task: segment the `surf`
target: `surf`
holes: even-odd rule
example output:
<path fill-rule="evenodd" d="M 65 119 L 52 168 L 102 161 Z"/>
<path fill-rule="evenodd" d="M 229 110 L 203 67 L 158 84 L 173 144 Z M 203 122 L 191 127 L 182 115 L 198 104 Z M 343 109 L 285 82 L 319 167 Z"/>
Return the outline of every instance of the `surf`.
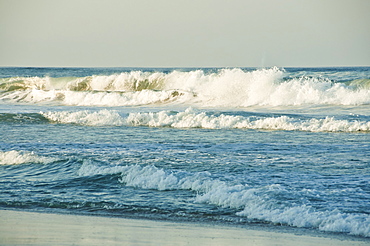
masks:
<path fill-rule="evenodd" d="M 73 124 L 91 126 L 102 126 L 151 127 L 188 128 L 215 129 L 233 129 L 256 130 L 273 130 L 296 131 L 319 132 L 370 132 L 370 122 L 366 120 L 357 120 L 337 119 L 334 117 L 326 117 L 320 118 L 314 117 L 303 119 L 291 116 L 284 115 L 276 116 L 264 116 L 258 115 L 244 116 L 236 114 L 217 114 L 198 110 L 191 108 L 181 111 L 172 111 L 142 112 L 136 112 L 125 114 L 118 111 L 105 109 L 97 111 L 81 110 L 83 111 L 58 111 L 40 112 L 40 114 L 52 123 L 67 124 Z"/>
<path fill-rule="evenodd" d="M 366 105 L 370 103 L 369 79 L 358 79 L 342 82 L 334 81 L 322 76 L 315 77 L 302 75 L 293 76 L 281 68 L 274 67 L 266 69 L 246 70 L 237 68 L 206 71 L 201 69 L 188 71 L 182 71 L 174 70 L 168 73 L 151 71 L 131 71 L 108 75 L 95 75 L 83 77 L 14 77 L 1 79 L 0 86 L 0 102 L 28 103 L 35 104 L 52 102 L 60 105 L 79 106 L 104 106 L 108 107 L 125 106 L 158 105 L 174 104 L 179 105 L 191 105 L 199 107 L 226 107 L 245 108 L 253 106 L 288 106 L 311 105 Z"/>
<path fill-rule="evenodd" d="M 251 221 L 255 220 L 265 222 L 282 225 L 287 225 L 296 227 L 313 228 L 329 232 L 344 232 L 353 235 L 358 235 L 366 237 L 370 237 L 370 230 L 367 226 L 370 222 L 370 216 L 365 214 L 352 214 L 340 212 L 336 209 L 330 210 L 320 210 L 308 205 L 300 205 L 296 203 L 287 203 L 275 200 L 271 194 L 292 191 L 286 190 L 281 186 L 276 184 L 270 185 L 266 187 L 253 188 L 248 186 L 248 184 L 233 184 L 228 181 L 223 181 L 213 176 L 208 172 L 197 172 L 193 173 L 189 172 L 159 168 L 153 165 L 144 166 L 138 165 L 130 165 L 106 167 L 100 167 L 86 161 L 78 171 L 78 175 L 82 177 L 91 177 L 97 175 L 107 175 L 120 174 L 121 177 L 119 181 L 126 186 L 144 189 L 149 189 L 162 191 L 181 190 L 188 190 L 194 193 L 194 203 L 205 203 L 212 204 L 222 207 L 227 207 L 235 209 L 237 216 L 244 217 Z"/>
<path fill-rule="evenodd" d="M 43 156 L 38 155 L 33 152 L 25 151 L 12 150 L 10 151 L 0 151 L 0 165 L 9 165 L 32 164 L 36 163 L 39 164 L 48 164 L 57 160 L 56 158 Z"/>

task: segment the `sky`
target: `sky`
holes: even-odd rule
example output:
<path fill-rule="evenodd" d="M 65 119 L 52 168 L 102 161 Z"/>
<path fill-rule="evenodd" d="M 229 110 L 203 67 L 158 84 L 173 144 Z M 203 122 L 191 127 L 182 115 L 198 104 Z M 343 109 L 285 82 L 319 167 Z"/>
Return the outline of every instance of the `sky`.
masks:
<path fill-rule="evenodd" d="M 134 0 L 0 0 L 0 66 L 59 67 L 272 67 L 370 66 L 370 0 L 364 0 Z"/>

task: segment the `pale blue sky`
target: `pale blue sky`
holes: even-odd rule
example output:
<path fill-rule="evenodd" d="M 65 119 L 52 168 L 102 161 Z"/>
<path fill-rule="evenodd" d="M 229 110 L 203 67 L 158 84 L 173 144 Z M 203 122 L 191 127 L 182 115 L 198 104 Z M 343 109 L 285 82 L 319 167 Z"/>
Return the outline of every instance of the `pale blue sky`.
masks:
<path fill-rule="evenodd" d="M 48 0 L 0 0 L 0 66 L 94 66 L 143 67 L 262 67 L 277 66 L 281 67 L 294 66 L 370 66 L 370 0 L 211 0 Z"/>

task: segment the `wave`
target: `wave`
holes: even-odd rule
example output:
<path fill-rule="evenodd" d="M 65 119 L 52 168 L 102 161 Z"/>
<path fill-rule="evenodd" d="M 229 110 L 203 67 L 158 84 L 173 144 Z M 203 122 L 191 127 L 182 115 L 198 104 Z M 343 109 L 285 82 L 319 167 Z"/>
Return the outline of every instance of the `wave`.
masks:
<path fill-rule="evenodd" d="M 269 194 L 278 188 L 279 185 L 273 185 L 266 187 L 254 188 L 247 185 L 235 184 L 220 180 L 214 177 L 208 172 L 201 172 L 193 173 L 175 170 L 169 170 L 158 168 L 152 165 L 146 166 L 134 165 L 107 167 L 100 167 L 85 161 L 78 172 L 79 176 L 107 175 L 120 174 L 121 176 L 120 182 L 128 186 L 144 189 L 165 190 L 190 190 L 196 194 L 193 201 L 196 203 L 208 203 L 223 207 L 227 207 L 239 210 L 236 215 L 246 217 L 250 220 L 254 220 L 297 227 L 314 228 L 324 231 L 348 233 L 350 234 L 370 237 L 370 216 L 363 214 L 352 214 L 340 212 L 337 209 L 320 211 L 310 206 L 279 202 L 272 198 Z"/>
<path fill-rule="evenodd" d="M 298 131 L 321 132 L 370 132 L 370 121 L 348 120 L 340 120 L 333 117 L 304 119 L 296 118 L 285 116 L 270 117 L 254 116 L 245 117 L 236 115 L 229 115 L 219 114 L 221 115 L 208 114 L 205 112 L 198 112 L 190 107 L 182 112 L 168 111 L 164 111 L 143 113 L 139 112 L 126 115 L 120 115 L 117 111 L 104 109 L 99 111 L 91 111 L 87 110 L 72 112 L 67 111 L 45 112 L 41 112 L 42 116 L 53 122 L 65 124 L 77 124 L 91 126 L 135 126 L 158 127 L 187 128 L 224 129 L 250 129 Z"/>
<path fill-rule="evenodd" d="M 121 126 L 126 124 L 125 120 L 117 111 L 104 109 L 99 111 L 88 111 L 88 110 L 72 112 L 67 111 L 47 112 L 41 112 L 41 115 L 46 118 L 52 122 L 60 123 L 65 124 L 75 124 L 91 126 Z"/>
<path fill-rule="evenodd" d="M 171 102 L 192 104 L 207 107 L 228 107 L 271 106 L 303 105 L 310 104 L 321 105 L 325 104 L 344 105 L 361 105 L 370 103 L 370 88 L 368 79 L 358 79 L 354 81 L 344 83 L 334 82 L 328 79 L 320 77 L 290 77 L 283 69 L 273 68 L 250 71 L 245 71 L 241 69 L 222 69 L 211 72 L 206 72 L 202 70 L 197 70 L 185 72 L 179 71 L 173 71 L 169 73 L 157 72 L 132 71 L 106 76 L 68 77 L 57 78 L 45 77 L 16 77 L 1 79 L 0 84 L 0 101 L 23 102 L 27 103 L 56 102 L 66 105 L 93 106 L 112 106 L 145 105 Z"/>
<path fill-rule="evenodd" d="M 359 88 L 370 89 L 370 79 L 355 79 L 357 80 L 353 80 L 349 82 L 349 85 L 355 87 L 355 88 Z"/>
<path fill-rule="evenodd" d="M 5 151 L 7 152 L 0 151 L 0 165 L 14 165 L 31 163 L 35 163 L 46 164 L 56 161 L 56 159 L 55 158 L 40 156 L 32 152 L 22 151 L 10 150 L 12 151 Z"/>
<path fill-rule="evenodd" d="M 62 102 L 63 105 L 80 106 L 135 106 L 153 104 L 163 104 L 172 102 L 176 100 L 180 102 L 186 100 L 187 97 L 192 97 L 190 93 L 182 92 L 177 90 L 159 91 L 144 90 L 139 92 L 86 92 L 64 91 L 56 91 L 58 90 L 46 91 L 31 89 L 33 90 L 18 91 L 2 94 L 0 100 L 5 101 L 28 103 Z"/>

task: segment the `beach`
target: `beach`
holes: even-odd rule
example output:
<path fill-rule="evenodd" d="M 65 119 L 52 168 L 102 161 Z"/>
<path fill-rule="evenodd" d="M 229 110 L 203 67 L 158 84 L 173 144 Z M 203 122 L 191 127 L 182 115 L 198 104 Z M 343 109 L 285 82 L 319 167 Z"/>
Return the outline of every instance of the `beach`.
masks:
<path fill-rule="evenodd" d="M 332 238 L 300 235 L 259 230 L 253 230 L 241 228 L 211 225 L 131 219 L 105 217 L 73 215 L 41 213 L 20 211 L 0 210 L 0 244 L 3 245 L 267 245 L 333 245 L 337 246 L 344 245 L 368 245 L 367 241 L 360 241 L 344 240 Z"/>

